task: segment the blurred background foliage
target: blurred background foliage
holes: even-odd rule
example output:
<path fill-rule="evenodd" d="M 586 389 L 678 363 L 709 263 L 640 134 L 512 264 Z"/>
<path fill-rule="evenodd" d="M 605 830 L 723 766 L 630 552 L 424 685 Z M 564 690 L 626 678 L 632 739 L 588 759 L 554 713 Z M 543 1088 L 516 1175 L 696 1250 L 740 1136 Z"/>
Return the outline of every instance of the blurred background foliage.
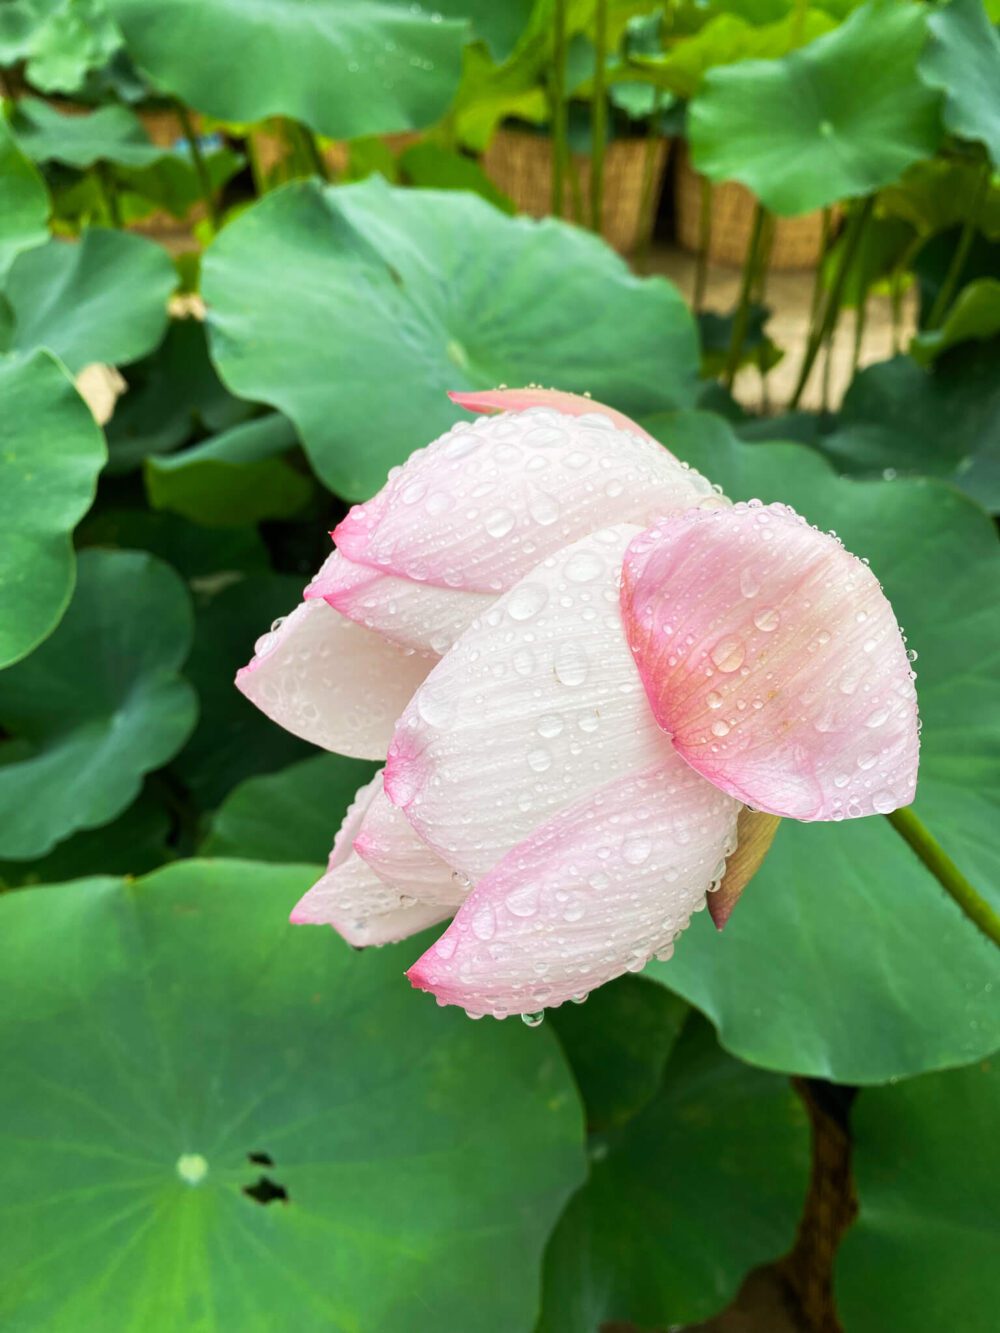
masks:
<path fill-rule="evenodd" d="M 346 507 L 459 416 L 444 391 L 537 381 L 615 404 L 737 498 L 783 499 L 872 561 L 918 654 L 924 749 L 917 811 L 983 892 L 1000 886 L 997 511 L 1000 507 L 1000 7 L 995 0 L 508 0 L 256 0 L 4 0 L 0 5 L 0 770 L 3 1136 L 9 1175 L 0 1205 L 0 1322 L 16 1330 L 253 1329 L 586 1333 L 671 1327 L 985 1333 L 995 1325 L 997 1047 L 1000 1042 L 997 957 L 883 820 L 780 831 L 774 850 L 721 938 L 699 918 L 670 962 L 622 979 L 533 1031 L 437 1009 L 402 980 L 420 942 L 354 955 L 334 937 L 284 924 L 370 765 L 316 752 L 259 716 L 230 684 L 258 634 L 296 602 Z M 789 341 L 773 294 L 791 272 L 808 297 Z M 885 355 L 864 351 L 877 316 Z"/>

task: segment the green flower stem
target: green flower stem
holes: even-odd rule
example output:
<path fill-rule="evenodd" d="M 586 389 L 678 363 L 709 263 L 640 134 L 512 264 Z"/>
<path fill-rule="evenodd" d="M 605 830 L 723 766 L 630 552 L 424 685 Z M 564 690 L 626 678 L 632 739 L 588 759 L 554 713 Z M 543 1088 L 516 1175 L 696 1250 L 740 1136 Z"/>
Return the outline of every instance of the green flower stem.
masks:
<path fill-rule="evenodd" d="M 977 229 L 981 203 L 991 180 L 992 170 L 991 163 L 987 161 L 982 170 L 970 208 L 944 280 L 936 298 L 928 318 L 925 331 L 932 331 L 940 326 L 950 306 Z"/>
<path fill-rule="evenodd" d="M 104 161 L 100 161 L 95 164 L 95 177 L 102 203 L 108 219 L 112 226 L 119 229 L 123 227 L 123 222 L 116 185 L 108 163 Z"/>
<path fill-rule="evenodd" d="M 820 350 L 835 326 L 839 315 L 843 292 L 847 277 L 874 207 L 874 196 L 869 196 L 850 219 L 845 236 L 839 263 L 828 296 L 820 326 L 811 333 L 796 386 L 788 406 L 790 411 L 797 408 Z"/>
<path fill-rule="evenodd" d="M 595 70 L 593 82 L 591 110 L 591 131 L 592 145 L 590 185 L 591 229 L 598 234 L 602 233 L 604 160 L 607 135 L 607 103 L 605 86 L 607 51 L 607 0 L 596 0 L 595 21 Z"/>
<path fill-rule="evenodd" d="M 306 158 L 313 172 L 323 181 L 329 181 L 329 173 L 326 161 L 316 136 L 311 129 L 301 123 L 297 123 L 296 127 L 300 137 Z"/>
<path fill-rule="evenodd" d="M 564 182 L 567 154 L 568 116 L 565 95 L 566 27 L 566 10 L 567 0 L 555 0 L 553 19 L 553 55 L 550 78 L 551 121 L 552 127 L 552 214 L 558 218 L 563 216 Z"/>
<path fill-rule="evenodd" d="M 712 185 L 708 178 L 702 175 L 699 180 L 700 196 L 699 225 L 699 243 L 692 303 L 695 314 L 701 313 L 704 303 L 707 284 L 709 255 L 711 242 L 713 194 Z"/>
<path fill-rule="evenodd" d="M 736 311 L 728 354 L 725 375 L 725 387 L 731 391 L 740 362 L 749 322 L 749 313 L 760 261 L 766 213 L 763 205 L 757 202 L 755 206 L 751 235 L 744 264 L 739 302 Z"/>
<path fill-rule="evenodd" d="M 1000 948 L 1000 917 L 966 878 L 909 806 L 885 816 L 889 822 L 908 844 L 966 916 L 995 944 Z"/>
<path fill-rule="evenodd" d="M 206 207 L 209 222 L 213 233 L 218 231 L 220 222 L 217 202 L 198 137 L 187 109 L 179 100 L 174 106 L 186 141 L 189 147 L 195 171 L 197 176 L 202 197 Z"/>

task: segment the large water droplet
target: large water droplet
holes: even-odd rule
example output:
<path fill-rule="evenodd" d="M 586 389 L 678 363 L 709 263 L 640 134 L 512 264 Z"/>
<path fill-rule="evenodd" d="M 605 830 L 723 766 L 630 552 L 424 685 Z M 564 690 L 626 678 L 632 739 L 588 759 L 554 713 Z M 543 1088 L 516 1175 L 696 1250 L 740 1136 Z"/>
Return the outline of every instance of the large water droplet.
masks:
<path fill-rule="evenodd" d="M 555 656 L 554 669 L 558 680 L 564 685 L 570 687 L 578 687 L 585 682 L 588 672 L 588 663 L 586 653 L 580 644 L 571 639 L 566 639 L 558 646 Z"/>
<path fill-rule="evenodd" d="M 776 629 L 780 621 L 780 614 L 774 608 L 763 608 L 756 613 L 753 618 L 754 624 L 759 631 L 766 632 L 771 632 Z"/>
<path fill-rule="evenodd" d="M 522 583 L 513 589 L 507 601 L 507 614 L 515 621 L 527 621 L 537 615 L 547 603 L 549 594 L 546 586 L 536 583 Z"/>
<path fill-rule="evenodd" d="M 731 673 L 737 671 L 745 659 L 745 647 L 741 639 L 734 637 L 725 637 L 717 642 L 711 651 L 710 656 L 712 661 L 719 670 L 725 673 Z"/>

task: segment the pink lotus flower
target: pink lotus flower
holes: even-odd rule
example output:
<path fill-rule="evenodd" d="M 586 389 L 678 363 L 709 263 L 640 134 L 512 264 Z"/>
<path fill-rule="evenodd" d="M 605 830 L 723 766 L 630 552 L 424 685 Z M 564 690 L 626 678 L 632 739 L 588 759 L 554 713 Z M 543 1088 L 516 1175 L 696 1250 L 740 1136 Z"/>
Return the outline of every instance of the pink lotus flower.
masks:
<path fill-rule="evenodd" d="M 359 792 L 334 842 L 327 872 L 294 909 L 292 921 L 331 924 L 353 945 L 382 944 L 455 918 L 407 974 L 414 984 L 474 1014 L 530 1013 L 580 995 L 655 956 L 667 957 L 694 912 L 709 904 L 720 927 L 766 849 L 779 815 L 812 822 L 887 813 L 914 798 L 919 732 L 912 669 L 892 609 L 868 566 L 782 504 L 731 503 L 628 419 L 586 399 L 534 389 L 453 396 L 463 407 L 496 414 L 460 424 L 394 471 L 374 499 L 354 507 L 333 534 L 337 545 L 294 612 L 257 643 L 255 659 L 237 676 L 238 687 L 277 723 L 325 748 L 386 761 L 384 771 Z"/>

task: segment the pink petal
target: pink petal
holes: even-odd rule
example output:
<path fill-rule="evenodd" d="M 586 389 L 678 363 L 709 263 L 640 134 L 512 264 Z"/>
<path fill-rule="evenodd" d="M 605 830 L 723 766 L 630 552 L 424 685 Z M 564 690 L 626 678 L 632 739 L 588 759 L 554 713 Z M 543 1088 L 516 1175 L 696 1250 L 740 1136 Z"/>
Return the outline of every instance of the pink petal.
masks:
<path fill-rule="evenodd" d="M 319 599 L 304 602 L 256 642 L 254 659 L 237 673 L 236 684 L 243 694 L 271 719 L 294 734 L 321 747 L 355 757 L 382 759 L 398 717 L 435 659 L 408 652 L 342 616 Z"/>
<path fill-rule="evenodd" d="M 727 510 L 695 511 L 661 520 L 631 544 L 623 568 L 622 605 L 632 647 L 655 715 L 688 762 L 709 781 L 759 810 L 809 821 L 888 812 L 913 800 L 918 764 L 918 719 L 913 677 L 897 622 L 874 574 L 831 536 L 817 531 L 786 506 L 749 503 Z"/>
<path fill-rule="evenodd" d="M 448 397 L 457 405 L 472 413 L 515 412 L 533 407 L 548 407 L 570 416 L 598 414 L 607 417 L 619 429 L 652 439 L 644 429 L 624 414 L 587 396 L 535 387 L 514 389 L 496 389 L 487 391 L 449 392 Z"/>
<path fill-rule="evenodd" d="M 443 655 L 474 618 L 492 602 L 493 596 L 415 582 L 349 561 L 339 552 L 334 552 L 306 592 L 306 599 L 320 597 L 341 614 L 405 648 L 437 656 Z"/>
<path fill-rule="evenodd" d="M 451 903 L 417 903 L 397 886 L 389 885 L 377 877 L 353 849 L 352 845 L 372 804 L 382 793 L 382 777 L 380 773 L 358 791 L 335 838 L 326 873 L 304 896 L 292 911 L 290 919 L 293 924 L 320 924 L 332 926 L 349 943 L 357 947 L 382 944 L 405 938 L 445 919 L 452 914 L 462 895 L 456 895 Z"/>
<path fill-rule="evenodd" d="M 639 970 L 653 954 L 670 956 L 673 941 L 724 873 L 726 856 L 734 843 L 738 803 L 705 782 L 669 750 L 665 762 L 643 774 L 607 783 L 549 821 L 514 848 L 473 890 L 448 929 L 406 974 L 414 985 L 476 1014 L 530 1013 L 584 994 L 628 970 Z"/>
<path fill-rule="evenodd" d="M 461 904 L 470 886 L 469 878 L 457 872 L 420 839 L 402 811 L 390 802 L 381 788 L 375 795 L 353 840 L 354 849 L 380 879 L 419 901 L 446 906 L 452 911 Z"/>
<path fill-rule="evenodd" d="M 544 557 L 587 533 L 623 521 L 646 526 L 658 516 L 717 499 L 709 483 L 676 460 L 648 436 L 619 428 L 598 410 L 580 416 L 540 407 L 460 423 L 425 449 L 413 454 L 372 501 L 354 507 L 333 533 L 339 550 L 351 561 L 422 583 L 495 595 L 505 591 Z"/>
<path fill-rule="evenodd" d="M 627 644 L 618 601 L 621 560 L 637 529 L 625 525 L 591 535 L 549 557 L 485 613 L 438 664 L 409 704 L 397 727 L 386 765 L 385 788 L 391 802 L 403 808 L 418 834 L 448 862 L 474 880 L 491 868 L 509 849 L 561 809 L 614 778 L 653 768 L 672 749 L 653 718 Z"/>

